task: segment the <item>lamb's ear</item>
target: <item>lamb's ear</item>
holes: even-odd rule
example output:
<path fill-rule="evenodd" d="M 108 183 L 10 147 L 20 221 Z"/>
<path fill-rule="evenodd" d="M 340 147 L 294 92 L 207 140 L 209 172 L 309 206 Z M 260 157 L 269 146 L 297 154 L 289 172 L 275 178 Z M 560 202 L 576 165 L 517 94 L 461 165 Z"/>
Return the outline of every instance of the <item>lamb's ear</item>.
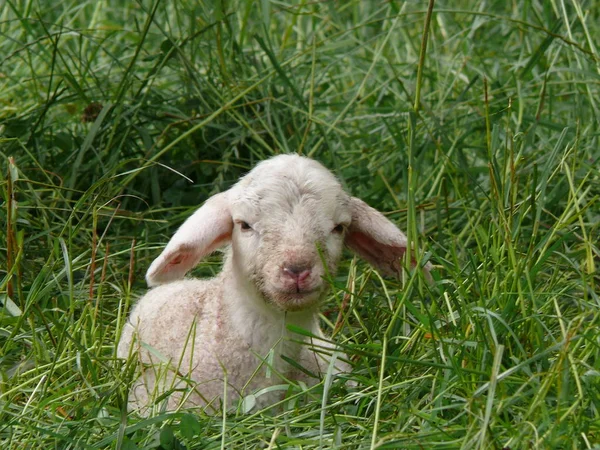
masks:
<path fill-rule="evenodd" d="M 233 225 L 227 191 L 216 195 L 207 200 L 203 206 L 187 219 L 174 235 L 158 258 L 153 261 L 146 275 L 146 281 L 150 287 L 183 278 L 188 271 L 198 264 L 201 259 L 229 241 L 232 233 Z"/>
<path fill-rule="evenodd" d="M 348 247 L 384 274 L 399 277 L 402 272 L 402 260 L 407 248 L 407 236 L 378 211 L 356 197 L 351 197 L 350 206 L 352 213 L 352 221 L 346 233 L 345 242 Z M 431 266 L 428 262 L 423 269 L 428 277 Z"/>

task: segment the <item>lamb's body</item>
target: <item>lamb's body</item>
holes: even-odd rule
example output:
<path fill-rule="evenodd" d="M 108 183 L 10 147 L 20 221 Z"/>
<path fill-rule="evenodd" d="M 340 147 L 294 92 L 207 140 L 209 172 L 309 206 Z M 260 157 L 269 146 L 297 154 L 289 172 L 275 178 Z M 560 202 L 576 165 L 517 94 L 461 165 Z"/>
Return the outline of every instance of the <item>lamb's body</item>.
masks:
<path fill-rule="evenodd" d="M 259 298 L 242 303 L 227 301 L 239 298 L 239 293 L 230 291 L 234 284 L 226 264 L 223 271 L 215 278 L 206 280 L 190 279 L 159 286 L 149 291 L 135 306 L 125 327 L 118 349 L 118 356 L 126 359 L 131 349 L 138 350 L 142 363 L 151 364 L 132 387 L 129 408 L 144 410 L 151 398 L 175 388 L 169 398 L 168 409 L 173 410 L 181 403 L 183 391 L 186 406 L 202 406 L 217 399 L 213 406 L 218 409 L 221 405 L 218 400 L 226 397 L 226 406 L 231 406 L 239 397 L 288 380 L 302 380 L 310 385 L 319 380 L 296 370 L 278 356 L 282 353 L 316 375 L 327 369 L 327 362 L 317 356 L 306 346 L 291 340 L 300 340 L 300 335 L 291 336 L 285 324 L 295 324 L 319 337 L 321 333 L 314 310 L 283 314 L 270 308 Z M 269 405 L 281 399 L 281 392 L 276 391 L 260 395 L 256 398 L 258 407 Z M 160 386 L 155 392 L 157 364 L 168 359 L 170 368 L 158 374 Z M 173 385 L 173 369 L 183 376 L 176 386 Z M 134 333 L 138 334 L 136 340 L 152 351 L 147 351 L 133 343 Z M 327 347 L 327 343 L 318 339 L 318 345 Z M 269 358 L 269 352 L 274 352 L 275 358 Z"/>
<path fill-rule="evenodd" d="M 406 249 L 406 238 L 398 228 L 374 209 L 343 191 L 337 179 L 318 162 L 295 155 L 281 155 L 261 163 L 228 191 L 213 196 L 183 224 L 148 270 L 147 279 L 150 285 L 162 285 L 148 292 L 137 304 L 124 328 L 117 354 L 123 359 L 136 352 L 142 363 L 141 375 L 134 385 L 129 398 L 130 408 L 145 410 L 157 398 L 168 396 L 168 409 L 174 409 L 178 404 L 203 406 L 216 400 L 215 407 L 228 406 L 241 395 L 252 394 L 263 388 L 279 384 L 284 380 L 300 380 L 312 385 L 332 364 L 323 347 L 334 352 L 334 347 L 317 338 L 318 352 L 311 345 L 311 338 L 290 334 L 286 325 L 292 324 L 310 332 L 313 336 L 322 337 L 318 322 L 318 306 L 328 287 L 323 277 L 335 273 L 344 243 L 386 274 L 398 274 L 401 269 L 401 258 Z M 210 280 L 181 280 L 205 255 L 230 242 L 221 274 Z M 256 397 L 258 405 L 273 403 L 281 395 L 274 391 Z M 334 372 L 349 369 L 345 363 L 335 359 Z M 294 368 L 281 355 L 295 362 Z"/>

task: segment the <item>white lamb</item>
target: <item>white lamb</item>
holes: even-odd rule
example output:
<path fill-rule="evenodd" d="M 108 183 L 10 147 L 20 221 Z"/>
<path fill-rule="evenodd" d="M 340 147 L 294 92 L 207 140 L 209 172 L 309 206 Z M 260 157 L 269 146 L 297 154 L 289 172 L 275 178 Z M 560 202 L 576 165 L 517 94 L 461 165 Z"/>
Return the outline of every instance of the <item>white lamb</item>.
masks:
<path fill-rule="evenodd" d="M 292 324 L 322 338 L 317 309 L 327 287 L 324 277 L 335 272 L 344 244 L 385 274 L 400 274 L 407 241 L 405 235 L 379 212 L 344 192 L 338 180 L 317 161 L 295 155 L 280 155 L 260 163 L 228 191 L 213 196 L 180 227 L 161 254 L 150 266 L 145 279 L 152 288 L 135 306 L 123 330 L 117 352 L 119 358 L 127 358 L 136 352 L 141 362 L 141 374 L 130 391 L 128 409 L 146 411 L 154 398 L 168 399 L 167 410 L 180 406 L 229 407 L 238 399 L 287 380 L 303 381 L 312 386 L 329 367 L 333 346 L 317 339 L 304 338 L 287 330 L 286 325 Z M 221 273 L 215 278 L 204 280 L 182 278 L 204 257 L 225 244 L 229 244 Z M 281 391 L 267 389 L 254 397 L 259 407 L 274 403 L 281 398 Z M 337 358 L 334 372 L 346 371 L 350 367 Z M 286 362 L 281 355 L 295 361 L 304 371 Z"/>

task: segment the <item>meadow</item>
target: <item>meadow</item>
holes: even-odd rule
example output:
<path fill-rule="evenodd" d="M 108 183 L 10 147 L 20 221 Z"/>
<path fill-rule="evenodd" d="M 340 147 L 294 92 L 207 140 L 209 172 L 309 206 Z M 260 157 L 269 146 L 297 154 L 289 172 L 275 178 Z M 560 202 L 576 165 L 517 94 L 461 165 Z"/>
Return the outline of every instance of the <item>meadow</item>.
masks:
<path fill-rule="evenodd" d="M 368 449 L 600 449 L 600 204 L 600 0 L 444 0 L 432 1 L 181 0 L 91 1 L 5 0 L 0 15 L 0 449 L 98 448 L 131 449 Z M 274 409 L 246 412 L 241 408 L 213 416 L 197 411 L 164 412 L 158 408 L 147 418 L 127 413 L 126 402 L 134 365 L 116 358 L 115 347 L 128 311 L 145 290 L 144 273 L 179 224 L 211 195 L 226 189 L 260 160 L 287 151 L 317 158 L 337 175 L 347 190 L 380 210 L 407 233 L 415 251 L 435 266 L 431 284 L 416 270 L 402 281 L 385 278 L 348 252 L 323 307 L 322 326 L 352 359 L 354 385 L 327 378 L 313 388 L 289 386 L 287 399 Z M 220 256 L 215 254 L 197 268 L 194 275 L 209 276 L 219 271 Z"/>

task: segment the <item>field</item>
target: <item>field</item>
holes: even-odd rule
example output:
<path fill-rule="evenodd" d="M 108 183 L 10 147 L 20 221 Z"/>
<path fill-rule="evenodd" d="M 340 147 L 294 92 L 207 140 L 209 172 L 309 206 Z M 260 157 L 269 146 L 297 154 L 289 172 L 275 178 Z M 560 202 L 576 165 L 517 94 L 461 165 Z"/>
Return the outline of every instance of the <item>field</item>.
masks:
<path fill-rule="evenodd" d="M 94 448 L 135 449 L 316 449 L 600 449 L 600 39 L 600 0 L 460 0 L 416 1 L 137 0 L 122 1 L 7 0 L 0 10 L 0 448 L 4 449 Z M 115 357 L 115 346 L 128 311 L 145 290 L 144 273 L 179 224 L 211 195 L 226 189 L 258 161 L 282 152 L 297 152 L 318 159 L 337 175 L 347 190 L 382 211 L 409 235 L 416 251 L 435 266 L 431 284 L 417 271 L 401 281 L 385 278 L 348 252 L 323 307 L 323 327 L 351 358 L 355 385 L 328 378 L 310 390 L 290 385 L 287 401 L 271 410 L 208 415 L 197 411 L 155 412 L 145 419 L 125 411 L 133 366 Z M 200 265 L 194 274 L 207 277 L 220 269 L 218 253 Z"/>

